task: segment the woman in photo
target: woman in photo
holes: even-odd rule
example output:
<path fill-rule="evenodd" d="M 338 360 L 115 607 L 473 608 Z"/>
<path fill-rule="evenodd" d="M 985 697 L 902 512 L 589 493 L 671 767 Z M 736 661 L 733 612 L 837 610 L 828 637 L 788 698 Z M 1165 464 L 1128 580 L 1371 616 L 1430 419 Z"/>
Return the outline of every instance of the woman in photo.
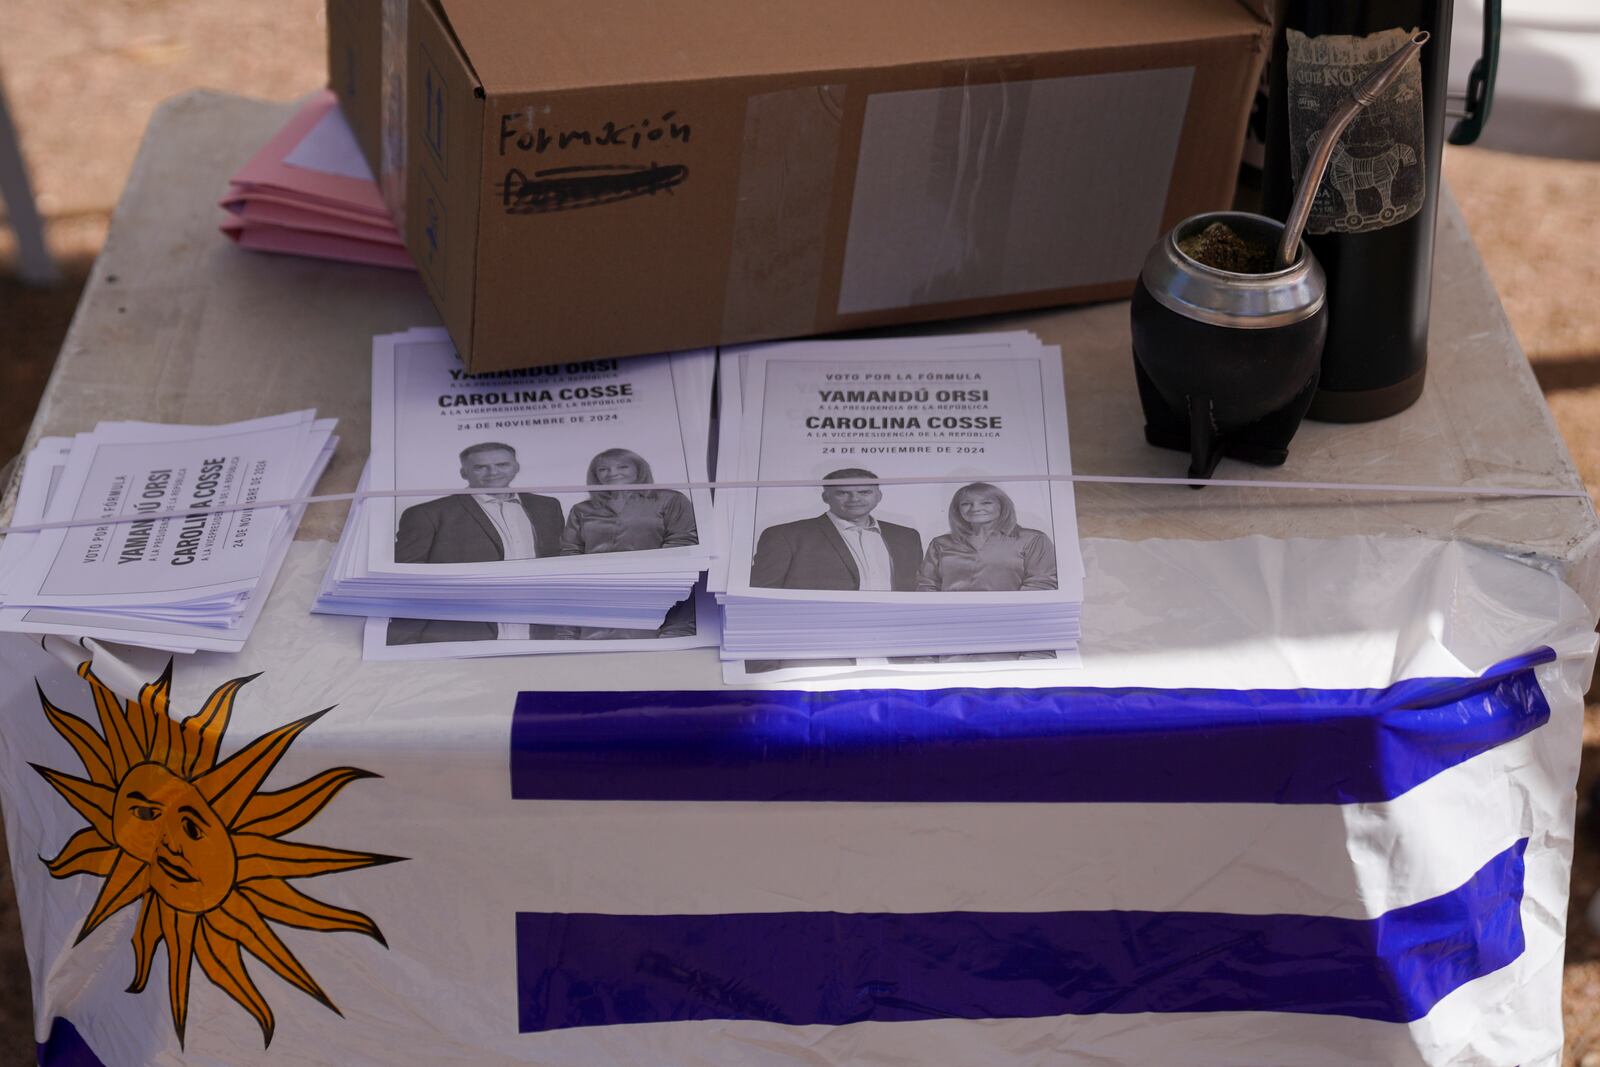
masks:
<path fill-rule="evenodd" d="M 574 505 L 569 512 L 561 543 L 562 555 L 634 551 L 695 545 L 699 542 L 692 504 L 684 494 L 671 490 L 608 491 L 591 489 L 589 498 Z M 561 627 L 556 636 L 561 639 L 590 640 L 646 639 L 695 635 L 696 619 L 692 597 L 672 608 L 660 629 L 642 630 L 584 627 Z M 648 485 L 654 480 L 650 465 L 634 451 L 614 447 L 597 454 L 589 464 L 585 480 L 588 485 Z"/>
<path fill-rule="evenodd" d="M 693 506 L 684 494 L 671 490 L 612 491 L 592 489 L 588 499 L 575 504 L 569 512 L 561 542 L 561 554 L 572 555 L 645 550 L 689 546 L 699 543 Z M 654 480 L 648 463 L 634 451 L 614 447 L 597 454 L 589 464 L 585 482 L 590 485 L 648 485 Z"/>
<path fill-rule="evenodd" d="M 1006 493 L 990 483 L 978 482 L 961 487 L 953 496 L 947 513 L 951 532 L 935 537 L 929 545 L 918 572 L 918 590 L 927 592 L 1052 590 L 1058 588 L 1056 555 L 1053 544 L 1044 532 L 1018 525 L 1014 503 Z"/>

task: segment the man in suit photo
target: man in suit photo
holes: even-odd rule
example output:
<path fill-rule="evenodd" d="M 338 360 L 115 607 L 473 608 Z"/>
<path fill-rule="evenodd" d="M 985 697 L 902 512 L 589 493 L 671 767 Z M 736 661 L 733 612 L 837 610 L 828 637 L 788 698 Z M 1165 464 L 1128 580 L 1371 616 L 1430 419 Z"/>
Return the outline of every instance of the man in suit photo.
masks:
<path fill-rule="evenodd" d="M 505 492 L 521 470 L 513 447 L 500 442 L 480 442 L 460 452 L 460 473 L 469 488 L 484 492 L 443 497 L 409 506 L 402 511 L 396 533 L 395 562 L 416 564 L 483 563 L 560 555 L 564 516 L 559 501 L 541 494 Z M 395 619 L 387 636 L 390 644 L 470 640 L 539 638 L 552 628 L 527 625 Z"/>
<path fill-rule="evenodd" d="M 912 528 L 878 520 L 871 515 L 882 500 L 882 490 L 875 484 L 860 484 L 879 477 L 866 469 L 848 468 L 827 473 L 820 493 L 827 510 L 821 515 L 765 528 L 759 535 L 752 565 L 750 583 L 752 587 L 770 588 L 914 592 L 917 587 L 917 573 L 923 551 L 920 533 Z M 845 480 L 857 481 L 852 485 L 827 484 Z"/>

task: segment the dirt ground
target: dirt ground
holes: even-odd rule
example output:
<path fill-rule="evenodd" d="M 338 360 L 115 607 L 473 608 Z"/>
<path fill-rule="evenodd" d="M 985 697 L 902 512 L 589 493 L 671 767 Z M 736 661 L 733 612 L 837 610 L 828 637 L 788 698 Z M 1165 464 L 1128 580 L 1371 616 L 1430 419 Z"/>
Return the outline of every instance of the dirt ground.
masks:
<path fill-rule="evenodd" d="M 153 106 L 164 97 L 198 86 L 276 99 L 294 98 L 322 83 L 324 67 L 323 0 L 54 0 L 50 4 L 0 0 L 0 74 L 32 171 L 51 246 L 66 276 L 54 290 L 27 289 L 16 282 L 9 230 L 0 225 L 0 465 L 15 454 L 21 442 Z M 1600 288 L 1600 163 L 1506 155 L 1479 149 L 1450 149 L 1444 168 L 1590 493 L 1600 500 L 1600 314 L 1593 296 Z M 1564 1000 L 1569 1067 L 1600 1067 L 1600 939 L 1583 919 L 1583 907 L 1600 886 L 1600 815 L 1581 803 Z M 0 862 L 0 1064 L 33 1062 L 29 986 L 7 866 Z M 1589 706 L 1580 798 L 1600 774 L 1600 705 Z"/>

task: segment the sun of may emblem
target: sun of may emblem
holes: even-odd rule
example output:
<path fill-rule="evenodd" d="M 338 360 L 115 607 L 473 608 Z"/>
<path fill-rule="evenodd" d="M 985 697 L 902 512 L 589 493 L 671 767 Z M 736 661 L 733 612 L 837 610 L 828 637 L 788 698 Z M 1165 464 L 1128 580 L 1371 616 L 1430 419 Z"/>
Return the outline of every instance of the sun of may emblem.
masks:
<path fill-rule="evenodd" d="M 77 671 L 92 691 L 101 729 L 52 705 L 40 686 L 42 711 L 81 758 L 87 779 L 34 765 L 35 769 L 90 825 L 72 836 L 47 867 L 56 879 L 89 873 L 106 879 L 76 939 L 79 943 L 115 913 L 136 903 L 140 906 L 132 938 L 136 967 L 129 993 L 145 989 L 158 946 L 166 945 L 168 996 L 177 1037 L 182 1044 L 194 961 L 214 984 L 256 1018 L 269 1045 L 275 1026 L 272 1010 L 245 968 L 242 951 L 336 1013 L 338 1009 L 271 927 L 272 923 L 320 932 L 355 931 L 388 945 L 369 916 L 312 899 L 290 885 L 290 880 L 359 869 L 395 861 L 396 857 L 324 847 L 281 839 L 313 818 L 346 784 L 375 774 L 350 767 L 331 769 L 289 788 L 263 793 L 260 786 L 297 737 L 331 708 L 287 724 L 254 740 L 219 762 L 219 749 L 239 690 L 256 676 L 233 679 L 216 688 L 198 712 L 180 721 L 169 716 L 172 664 L 124 705 L 84 662 Z"/>

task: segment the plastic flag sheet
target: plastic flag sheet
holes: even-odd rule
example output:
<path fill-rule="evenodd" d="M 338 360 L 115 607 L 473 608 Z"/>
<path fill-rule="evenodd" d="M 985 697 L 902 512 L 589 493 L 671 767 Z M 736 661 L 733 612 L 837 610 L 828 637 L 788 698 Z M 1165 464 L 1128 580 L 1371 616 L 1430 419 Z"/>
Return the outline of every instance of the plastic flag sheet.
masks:
<path fill-rule="evenodd" d="M 16 634 L 0 640 L 6 730 L 0 736 L 0 786 L 46 1064 L 484 1063 L 657 1065 L 1174 1063 L 1303 1065 L 1556 1063 L 1561 1047 L 1559 992 L 1582 702 L 1595 648 L 1589 609 L 1554 576 L 1479 548 L 1416 538 L 1249 539 L 1218 542 L 1085 540 L 1093 642 L 1073 687 L 790 690 L 725 688 L 708 650 L 642 656 L 626 671 L 615 656 L 360 665 L 357 621 L 308 614 L 331 545 L 295 543 L 254 640 L 243 654 L 182 657 Z"/>

